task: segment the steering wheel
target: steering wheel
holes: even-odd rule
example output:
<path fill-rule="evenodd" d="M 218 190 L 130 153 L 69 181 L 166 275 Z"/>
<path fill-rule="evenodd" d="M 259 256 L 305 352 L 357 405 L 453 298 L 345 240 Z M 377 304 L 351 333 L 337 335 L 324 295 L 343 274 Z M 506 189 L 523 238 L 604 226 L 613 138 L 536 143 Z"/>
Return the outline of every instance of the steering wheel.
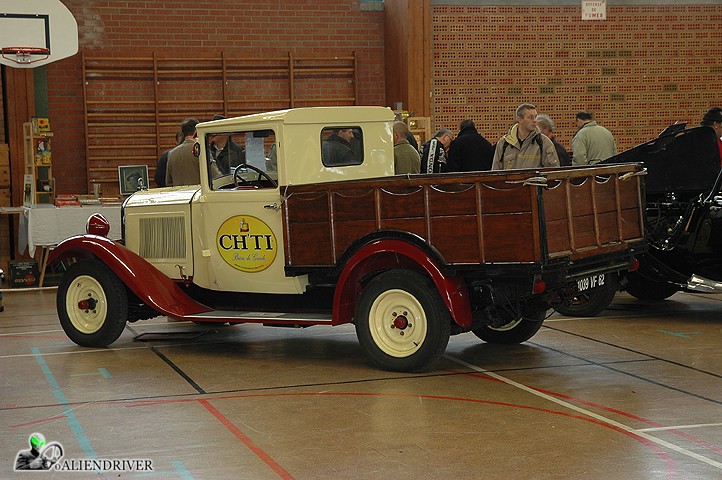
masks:
<path fill-rule="evenodd" d="M 261 179 L 264 178 L 268 180 L 274 188 L 278 188 L 277 182 L 272 179 L 266 172 L 252 165 L 245 163 L 240 163 L 236 168 L 233 179 L 236 186 L 250 185 L 254 185 L 261 186 Z M 241 169 L 250 169 L 258 173 L 258 178 L 254 181 L 249 181 L 243 178 L 241 174 L 244 173 Z"/>

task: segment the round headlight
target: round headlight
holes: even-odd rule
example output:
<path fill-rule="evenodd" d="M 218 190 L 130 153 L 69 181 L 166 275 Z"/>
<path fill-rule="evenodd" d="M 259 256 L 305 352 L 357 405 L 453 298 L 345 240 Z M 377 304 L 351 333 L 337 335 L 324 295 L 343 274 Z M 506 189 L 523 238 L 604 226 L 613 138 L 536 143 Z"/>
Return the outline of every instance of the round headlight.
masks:
<path fill-rule="evenodd" d="M 86 231 L 88 234 L 97 235 L 105 237 L 107 236 L 110 230 L 110 224 L 106 218 L 102 214 L 98 213 L 95 213 L 89 217 L 86 224 Z"/>

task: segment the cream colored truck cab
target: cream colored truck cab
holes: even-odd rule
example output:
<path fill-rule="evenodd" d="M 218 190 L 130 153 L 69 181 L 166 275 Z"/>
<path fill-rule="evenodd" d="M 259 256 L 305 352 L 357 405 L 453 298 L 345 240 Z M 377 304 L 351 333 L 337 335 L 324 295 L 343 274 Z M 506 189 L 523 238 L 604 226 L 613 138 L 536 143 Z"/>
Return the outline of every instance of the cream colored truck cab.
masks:
<path fill-rule="evenodd" d="M 197 150 L 200 172 L 200 186 L 176 186 L 137 192 L 124 203 L 125 245 L 173 280 L 192 279 L 193 284 L 215 291 L 258 293 L 303 293 L 308 282 L 306 276 L 286 276 L 284 269 L 284 232 L 281 206 L 285 199 L 284 188 L 293 185 L 390 176 L 394 174 L 392 131 L 393 112 L 389 109 L 380 107 L 316 107 L 279 111 L 202 123 L 197 126 Z M 326 147 L 334 131 L 352 129 L 352 155 L 334 165 Z"/>

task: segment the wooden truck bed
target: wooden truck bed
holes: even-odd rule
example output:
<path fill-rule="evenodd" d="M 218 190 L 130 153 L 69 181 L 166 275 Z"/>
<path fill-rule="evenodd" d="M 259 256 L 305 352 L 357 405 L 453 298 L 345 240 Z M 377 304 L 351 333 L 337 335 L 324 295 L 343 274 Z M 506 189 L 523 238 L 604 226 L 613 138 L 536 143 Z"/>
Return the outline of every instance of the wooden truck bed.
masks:
<path fill-rule="evenodd" d="M 396 230 L 416 234 L 437 250 L 448 265 L 462 265 L 487 263 L 545 263 L 560 257 L 579 260 L 600 254 L 627 249 L 629 244 L 644 240 L 642 189 L 639 164 L 586 168 L 567 168 L 484 172 L 460 174 L 398 176 L 376 179 L 286 187 L 284 191 L 283 209 L 286 265 L 290 267 L 333 266 L 352 243 L 371 233 L 384 230 Z"/>

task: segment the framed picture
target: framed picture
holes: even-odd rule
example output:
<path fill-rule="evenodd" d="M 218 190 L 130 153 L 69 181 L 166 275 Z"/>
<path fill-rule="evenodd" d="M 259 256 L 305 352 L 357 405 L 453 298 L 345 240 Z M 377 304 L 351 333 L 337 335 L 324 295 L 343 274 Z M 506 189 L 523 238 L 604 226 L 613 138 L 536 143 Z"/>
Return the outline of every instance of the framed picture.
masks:
<path fill-rule="evenodd" d="M 120 193 L 122 195 L 129 195 L 135 192 L 141 188 L 148 188 L 149 183 L 148 176 L 148 169 L 147 165 L 135 165 L 131 166 L 118 166 Z"/>

